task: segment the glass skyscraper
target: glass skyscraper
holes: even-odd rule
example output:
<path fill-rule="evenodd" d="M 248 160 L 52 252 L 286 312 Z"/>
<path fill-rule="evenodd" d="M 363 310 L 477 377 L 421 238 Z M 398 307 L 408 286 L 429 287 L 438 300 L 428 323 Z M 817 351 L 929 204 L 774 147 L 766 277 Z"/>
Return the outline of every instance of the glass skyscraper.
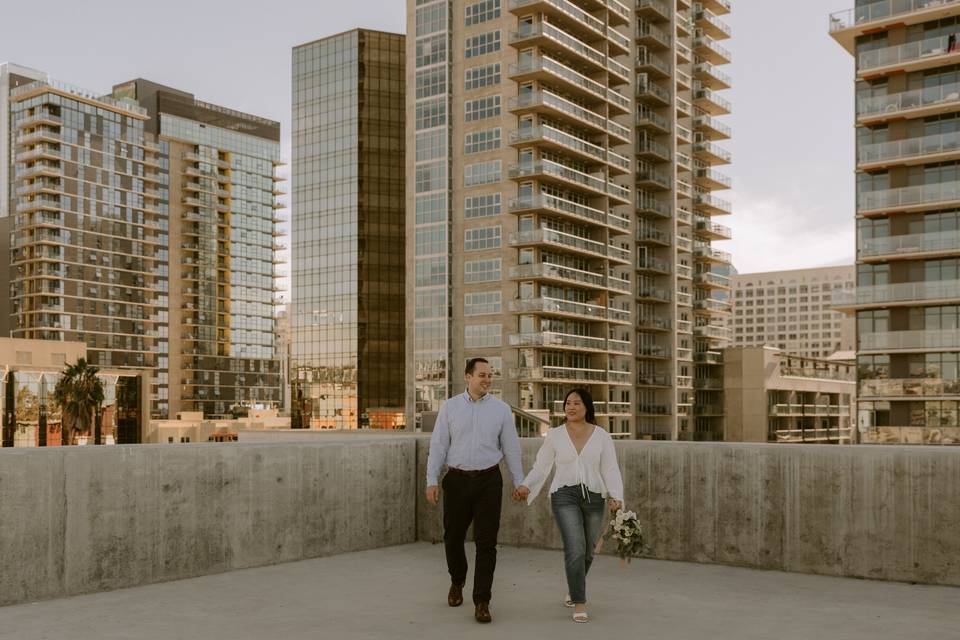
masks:
<path fill-rule="evenodd" d="M 354 30 L 293 48 L 293 177 L 291 351 L 292 416 L 295 428 L 396 428 L 403 425 L 404 285 L 404 36 L 367 30 Z"/>

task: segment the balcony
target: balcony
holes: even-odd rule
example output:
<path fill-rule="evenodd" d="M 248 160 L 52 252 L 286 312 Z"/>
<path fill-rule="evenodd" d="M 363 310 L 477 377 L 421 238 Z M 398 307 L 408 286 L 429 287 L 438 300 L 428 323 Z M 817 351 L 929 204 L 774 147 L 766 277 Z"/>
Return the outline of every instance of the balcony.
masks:
<path fill-rule="evenodd" d="M 597 369 L 576 368 L 568 367 L 545 366 L 541 367 L 511 368 L 509 372 L 510 378 L 517 381 L 558 381 L 593 384 L 629 384 L 629 381 L 625 382 L 620 381 L 621 376 L 619 372 Z"/>
<path fill-rule="evenodd" d="M 695 226 L 695 233 L 700 236 L 712 240 L 728 240 L 732 238 L 732 230 L 727 226 L 712 222 L 709 218 L 705 218 L 698 216 Z"/>
<path fill-rule="evenodd" d="M 563 284 L 570 284 L 602 290 L 606 289 L 607 285 L 603 274 L 547 263 L 536 263 L 527 265 L 520 265 L 510 268 L 510 279 L 515 280 L 528 280 L 533 279 L 553 281 Z"/>
<path fill-rule="evenodd" d="M 546 211 L 564 216 L 577 221 L 606 225 L 612 230 L 623 232 L 629 231 L 629 221 L 606 213 L 601 210 L 551 195 L 543 193 L 535 196 L 514 199 L 510 201 L 509 208 L 512 213 L 522 213 L 534 211 Z"/>
<path fill-rule="evenodd" d="M 654 331 L 669 332 L 672 327 L 671 319 L 667 316 L 650 313 L 643 313 L 636 318 L 636 327 L 641 330 Z"/>
<path fill-rule="evenodd" d="M 859 380 L 858 399 L 876 398 L 897 399 L 909 399 L 917 397 L 949 397 L 960 396 L 960 380 L 945 380 L 937 378 L 905 378 L 903 379 L 863 379 Z"/>
<path fill-rule="evenodd" d="M 643 163 L 643 166 L 639 167 L 637 171 L 637 186 L 641 188 L 656 190 L 669 190 L 671 185 L 671 180 L 669 174 L 658 170 L 653 166 Z"/>
<path fill-rule="evenodd" d="M 670 34 L 646 19 L 640 19 L 637 24 L 636 35 L 636 41 L 638 45 L 641 45 L 653 50 L 665 50 L 671 48 L 673 39 Z"/>
<path fill-rule="evenodd" d="M 728 139 L 732 136 L 732 129 L 727 125 L 706 114 L 699 112 L 694 120 L 694 129 L 700 133 L 708 141 L 712 141 Z"/>
<path fill-rule="evenodd" d="M 730 152 L 710 142 L 705 141 L 694 144 L 693 149 L 693 156 L 711 166 L 729 164 L 732 159 Z"/>
<path fill-rule="evenodd" d="M 868 215 L 893 211 L 902 212 L 918 211 L 950 205 L 955 205 L 960 199 L 960 181 L 911 186 L 883 190 L 860 192 L 857 201 L 857 212 L 864 215 Z"/>
<path fill-rule="evenodd" d="M 32 115 L 19 119 L 16 123 L 17 129 L 23 129 L 43 124 L 54 126 L 62 126 L 62 118 L 42 108 L 40 111 Z"/>
<path fill-rule="evenodd" d="M 730 301 L 708 298 L 697 300 L 694 305 L 696 309 L 709 315 L 720 316 L 725 316 L 730 314 L 731 310 L 731 305 Z"/>
<path fill-rule="evenodd" d="M 863 239 L 859 245 L 858 257 L 865 261 L 899 259 L 913 259 L 919 257 L 931 257 L 939 254 L 946 255 L 960 252 L 960 231 L 945 231 Z"/>
<path fill-rule="evenodd" d="M 640 159 L 651 159 L 666 162 L 671 159 L 671 153 L 669 148 L 662 144 L 642 134 L 637 141 L 635 153 Z"/>
<path fill-rule="evenodd" d="M 691 49 L 686 45 L 677 40 L 675 49 L 676 53 L 676 62 L 679 64 L 689 64 L 693 59 L 693 54 Z"/>
<path fill-rule="evenodd" d="M 929 330 L 890 331 L 882 332 L 859 333 L 859 351 L 878 351 L 882 352 L 908 350 L 960 349 L 960 332 L 954 329 L 942 330 Z"/>
<path fill-rule="evenodd" d="M 670 261 L 648 256 L 638 258 L 636 266 L 637 271 L 646 272 L 663 275 L 670 274 L 672 271 Z"/>
<path fill-rule="evenodd" d="M 703 35 L 695 38 L 693 42 L 693 52 L 704 61 L 713 64 L 729 64 L 732 58 L 730 52 L 725 48 L 720 45 L 712 38 L 708 36 Z"/>
<path fill-rule="evenodd" d="M 593 304 L 573 302 L 551 298 L 543 297 L 539 298 L 517 300 L 511 301 L 509 307 L 511 312 L 520 313 L 539 313 L 569 317 L 621 323 L 630 323 L 630 312 L 619 309 L 611 308 Z"/>
<path fill-rule="evenodd" d="M 638 0 L 636 6 L 636 11 L 637 15 L 643 18 L 665 21 L 669 21 L 673 12 L 669 4 L 660 0 Z"/>
<path fill-rule="evenodd" d="M 698 191 L 694 196 L 694 203 L 696 211 L 710 215 L 727 215 L 731 214 L 732 208 L 729 202 L 712 195 L 711 193 Z"/>
<path fill-rule="evenodd" d="M 603 22 L 567 0 L 510 0 L 509 5 L 510 11 L 515 14 L 524 15 L 534 12 L 541 12 L 545 15 L 554 18 L 560 18 L 571 30 L 588 39 L 604 37 L 606 30 Z"/>
<path fill-rule="evenodd" d="M 587 163 L 605 164 L 610 160 L 619 173 L 629 171 L 629 161 L 619 155 L 608 151 L 602 146 L 570 134 L 548 125 L 526 127 L 509 133 L 509 144 L 513 146 L 526 146 L 532 143 L 539 143 L 542 147 L 556 151 L 562 154 L 571 155 Z M 627 166 L 623 167 L 625 161 Z"/>
<path fill-rule="evenodd" d="M 857 102 L 857 119 L 860 124 L 877 124 L 894 119 L 927 117 L 956 111 L 960 106 L 960 83 L 952 83 L 944 85 L 902 92 L 889 95 L 863 98 Z"/>
<path fill-rule="evenodd" d="M 706 244 L 699 244 L 695 248 L 694 252 L 695 258 L 703 262 L 719 264 L 731 264 L 732 260 L 731 254 L 725 251 L 718 250 Z"/>
<path fill-rule="evenodd" d="M 727 341 L 731 340 L 731 329 L 727 327 L 712 325 L 702 325 L 698 326 L 694 326 L 693 331 L 694 336 L 700 338 L 707 338 L 719 341 Z"/>
<path fill-rule="evenodd" d="M 949 36 L 943 36 L 864 52 L 859 55 L 857 69 L 858 75 L 863 78 L 870 79 L 897 72 L 910 72 L 933 68 L 950 64 L 960 51 L 955 48 L 949 51 Z"/>
<path fill-rule="evenodd" d="M 732 81 L 729 75 L 723 72 L 718 67 L 706 62 L 695 64 L 694 71 L 694 78 L 699 82 L 701 86 L 713 90 L 721 90 L 730 89 L 732 85 Z"/>
<path fill-rule="evenodd" d="M 636 386 L 655 387 L 668 387 L 672 386 L 671 381 L 671 377 L 665 374 L 640 371 L 637 375 Z"/>
<path fill-rule="evenodd" d="M 719 365 L 723 365 L 723 356 L 722 352 L 716 351 L 702 351 L 694 353 L 694 362 L 700 364 Z"/>
<path fill-rule="evenodd" d="M 712 116 L 726 115 L 730 113 L 732 109 L 731 103 L 709 88 L 699 88 L 694 93 L 694 103 L 695 107 Z"/>
<path fill-rule="evenodd" d="M 643 283 L 639 283 L 637 289 L 637 299 L 644 302 L 663 303 L 669 303 L 672 299 L 671 290 L 656 287 Z M 669 264 L 665 266 L 669 270 Z"/>
<path fill-rule="evenodd" d="M 533 24 L 520 24 L 520 29 L 509 34 L 509 44 L 521 49 L 538 46 L 542 49 L 551 49 L 558 50 L 561 57 L 577 60 L 581 64 L 591 69 L 594 73 L 608 70 L 607 57 L 598 50 L 548 22 L 541 22 Z M 618 78 L 627 83 L 629 77 L 626 73 L 626 68 L 611 60 L 616 65 L 612 70 L 614 74 L 612 79 Z"/>
<path fill-rule="evenodd" d="M 648 76 L 663 79 L 670 78 L 671 72 L 669 63 L 653 52 L 641 47 L 638 52 L 635 65 L 638 72 L 648 74 Z"/>
<path fill-rule="evenodd" d="M 671 204 L 660 200 L 652 194 L 642 190 L 638 190 L 636 206 L 638 213 L 644 214 L 648 214 L 663 218 L 667 218 L 671 217 Z"/>
<path fill-rule="evenodd" d="M 542 90 L 523 94 L 509 99 L 508 108 L 512 113 L 521 114 L 543 111 L 563 122 L 579 127 L 586 127 L 596 134 L 606 133 L 614 137 L 622 144 L 628 143 L 631 139 L 629 129 L 619 124 L 547 90 Z"/>
<path fill-rule="evenodd" d="M 731 5 L 730 0 L 701 0 L 700 4 L 702 8 L 707 10 L 716 15 L 725 15 L 731 13 Z"/>
<path fill-rule="evenodd" d="M 662 360 L 671 358 L 671 351 L 670 347 L 653 344 L 639 344 L 637 351 L 637 355 L 639 358 L 650 359 L 657 359 Z"/>
<path fill-rule="evenodd" d="M 606 339 L 596 337 L 552 332 L 540 332 L 536 333 L 528 333 L 510 334 L 507 341 L 511 347 L 543 347 L 553 349 L 568 349 L 578 351 L 605 352 L 609 350 Z"/>
<path fill-rule="evenodd" d="M 700 188 L 714 190 L 728 189 L 732 187 L 732 182 L 729 177 L 707 166 L 695 168 L 694 173 L 695 184 Z"/>
<path fill-rule="evenodd" d="M 515 81 L 552 79 L 572 94 L 588 101 L 605 101 L 607 90 L 604 85 L 576 71 L 572 68 L 552 58 L 540 55 L 509 66 L 509 76 Z"/>
<path fill-rule="evenodd" d="M 720 274 L 709 272 L 702 272 L 694 275 L 694 283 L 698 286 L 710 289 L 730 289 L 730 281 L 729 277 Z"/>
<path fill-rule="evenodd" d="M 647 245 L 657 245 L 667 247 L 671 245 L 671 235 L 665 231 L 647 226 L 644 226 L 638 229 L 637 236 L 637 243 Z"/>
<path fill-rule="evenodd" d="M 636 93 L 638 102 L 649 107 L 663 107 L 671 104 L 671 95 L 669 91 L 658 85 L 653 81 L 640 76 L 637 80 Z"/>
<path fill-rule="evenodd" d="M 918 302 L 955 302 L 960 296 L 960 280 L 941 280 L 926 282 L 911 282 L 882 285 L 862 286 L 850 291 L 839 291 L 832 294 L 833 305 L 838 308 L 862 306 L 883 306 L 892 303 L 901 305 L 905 303 Z"/>
<path fill-rule="evenodd" d="M 858 148 L 858 168 L 869 171 L 900 165 L 915 165 L 955 160 L 960 158 L 960 132 L 951 132 L 889 142 L 864 145 Z"/>
<path fill-rule="evenodd" d="M 629 260 L 629 253 L 619 247 L 608 245 L 598 241 L 546 228 L 542 228 L 529 231 L 514 232 L 509 235 L 509 244 L 514 247 L 533 246 L 544 244 L 553 246 L 591 257 L 600 258 L 606 257 L 628 264 Z"/>
<path fill-rule="evenodd" d="M 700 9 L 695 15 L 695 26 L 700 29 L 702 33 L 717 40 L 730 38 L 732 34 L 731 28 L 723 21 L 717 18 L 712 12 L 707 9 Z"/>
<path fill-rule="evenodd" d="M 953 5 L 958 0 L 879 0 L 874 2 L 830 14 L 829 22 L 830 35 L 850 53 L 855 53 L 855 43 L 857 36 L 880 31 L 888 28 L 909 26 L 953 16 L 955 12 Z"/>
<path fill-rule="evenodd" d="M 588 190 L 597 195 L 605 195 L 613 199 L 619 200 L 621 204 L 627 204 L 629 200 L 629 189 L 611 182 L 606 182 L 600 177 L 585 173 L 550 160 L 543 160 L 536 163 L 515 164 L 510 166 L 508 171 L 510 179 L 519 180 L 534 178 L 556 181 L 564 185 Z"/>

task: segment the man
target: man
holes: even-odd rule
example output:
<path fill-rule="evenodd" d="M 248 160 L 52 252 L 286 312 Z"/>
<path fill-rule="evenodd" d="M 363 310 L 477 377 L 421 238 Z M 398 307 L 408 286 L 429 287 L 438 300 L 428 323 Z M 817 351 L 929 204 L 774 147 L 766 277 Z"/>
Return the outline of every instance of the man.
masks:
<path fill-rule="evenodd" d="M 468 527 L 473 521 L 476 549 L 473 594 L 476 621 L 486 624 L 492 620 L 489 607 L 493 577 L 496 563 L 496 547 L 500 521 L 503 481 L 498 462 L 505 457 L 515 487 L 521 485 L 524 478 L 519 441 L 510 406 L 488 393 L 493 377 L 489 362 L 481 357 L 468 360 L 465 370 L 466 392 L 446 401 L 439 411 L 431 439 L 427 465 L 426 499 L 435 506 L 439 498 L 438 476 L 444 463 L 448 468 L 443 480 L 444 500 L 443 524 L 446 559 L 452 583 L 448 595 L 448 606 L 458 606 L 463 603 L 462 590 L 466 580 L 467 564 L 464 543 Z"/>

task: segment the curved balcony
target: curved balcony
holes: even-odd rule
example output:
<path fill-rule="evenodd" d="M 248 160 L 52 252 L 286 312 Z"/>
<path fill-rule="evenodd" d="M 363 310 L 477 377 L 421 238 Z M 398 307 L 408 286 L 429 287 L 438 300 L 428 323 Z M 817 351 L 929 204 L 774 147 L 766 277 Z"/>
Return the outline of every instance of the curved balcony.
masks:
<path fill-rule="evenodd" d="M 889 142 L 864 145 L 858 148 L 858 168 L 865 170 L 881 169 L 899 165 L 915 165 L 955 160 L 960 158 L 960 132 L 950 132 Z"/>
<path fill-rule="evenodd" d="M 858 249 L 858 257 L 866 261 L 873 259 L 885 261 L 893 259 L 914 259 L 920 257 L 928 257 L 939 254 L 947 255 L 960 252 L 960 231 L 945 231 L 892 236 L 877 238 L 871 238 L 862 240 Z"/>
<path fill-rule="evenodd" d="M 864 192 L 860 193 L 857 200 L 857 212 L 864 215 L 869 215 L 893 210 L 906 212 L 911 211 L 917 211 L 949 205 L 956 205 L 960 198 L 960 181 L 955 181 Z"/>
<path fill-rule="evenodd" d="M 863 124 L 874 124 L 893 119 L 928 117 L 954 111 L 960 108 L 960 83 L 950 83 L 950 84 L 901 92 L 889 95 L 861 98 L 857 105 L 857 120 Z"/>

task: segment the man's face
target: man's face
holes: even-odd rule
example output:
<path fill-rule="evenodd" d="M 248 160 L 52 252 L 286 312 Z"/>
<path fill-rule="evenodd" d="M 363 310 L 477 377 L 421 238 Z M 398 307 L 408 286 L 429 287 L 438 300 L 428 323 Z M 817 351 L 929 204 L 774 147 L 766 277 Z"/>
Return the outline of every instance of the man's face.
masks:
<path fill-rule="evenodd" d="M 476 396 L 484 395 L 488 392 L 492 382 L 492 369 L 488 363 L 479 362 L 475 364 L 473 373 L 465 376 L 468 390 L 471 395 Z"/>

